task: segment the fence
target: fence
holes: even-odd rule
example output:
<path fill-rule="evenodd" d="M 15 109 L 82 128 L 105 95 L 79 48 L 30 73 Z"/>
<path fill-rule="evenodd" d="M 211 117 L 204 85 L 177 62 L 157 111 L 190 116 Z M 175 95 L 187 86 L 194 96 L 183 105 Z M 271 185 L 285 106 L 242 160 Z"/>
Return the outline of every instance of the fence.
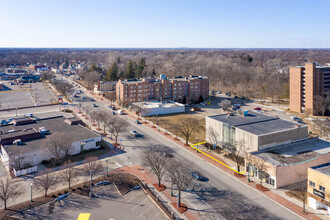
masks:
<path fill-rule="evenodd" d="M 146 184 L 141 184 L 141 185 L 150 196 L 158 205 L 168 216 L 169 218 L 173 219 L 182 219 L 180 218 L 181 217 L 177 218 L 176 212 L 174 212 L 172 208 L 166 203 L 162 201 L 161 200 L 159 196 L 156 192 Z"/>
<path fill-rule="evenodd" d="M 37 166 L 32 166 L 34 167 L 30 167 L 26 169 L 18 170 L 16 172 L 15 168 L 13 168 L 14 174 L 16 177 L 31 173 L 36 172 L 37 172 L 38 168 L 37 170 Z"/>

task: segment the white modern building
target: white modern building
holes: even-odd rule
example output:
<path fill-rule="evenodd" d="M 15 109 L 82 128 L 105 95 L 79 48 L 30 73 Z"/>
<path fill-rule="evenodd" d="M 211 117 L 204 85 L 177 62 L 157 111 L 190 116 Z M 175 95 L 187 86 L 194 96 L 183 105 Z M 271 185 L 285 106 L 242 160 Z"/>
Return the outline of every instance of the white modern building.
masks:
<path fill-rule="evenodd" d="M 179 103 L 173 102 L 163 102 L 152 101 L 148 102 L 141 102 L 133 103 L 132 106 L 133 109 L 141 114 L 142 117 L 147 116 L 162 115 L 167 114 L 180 113 L 185 112 L 185 105 Z"/>

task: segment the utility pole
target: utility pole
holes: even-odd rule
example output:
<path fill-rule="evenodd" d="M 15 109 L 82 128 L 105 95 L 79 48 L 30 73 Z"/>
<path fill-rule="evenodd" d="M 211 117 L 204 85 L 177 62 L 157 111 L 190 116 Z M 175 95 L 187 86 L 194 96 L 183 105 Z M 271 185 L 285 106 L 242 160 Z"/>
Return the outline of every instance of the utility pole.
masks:
<path fill-rule="evenodd" d="M 93 170 L 90 170 L 90 197 L 92 197 L 92 176 Z"/>

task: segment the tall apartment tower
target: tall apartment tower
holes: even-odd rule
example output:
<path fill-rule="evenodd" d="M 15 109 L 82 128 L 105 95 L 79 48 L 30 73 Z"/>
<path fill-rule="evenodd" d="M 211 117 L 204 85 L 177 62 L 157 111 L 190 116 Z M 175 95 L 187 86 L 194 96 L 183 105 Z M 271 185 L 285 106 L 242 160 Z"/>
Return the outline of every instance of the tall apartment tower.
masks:
<path fill-rule="evenodd" d="M 322 95 L 323 97 L 325 91 L 330 90 L 330 65 L 321 66 L 313 62 L 308 62 L 303 66 L 298 66 L 290 68 L 290 110 L 301 113 L 305 112 L 307 110 L 314 114 L 318 114 L 315 109 L 315 103 L 314 97 L 317 95 Z"/>

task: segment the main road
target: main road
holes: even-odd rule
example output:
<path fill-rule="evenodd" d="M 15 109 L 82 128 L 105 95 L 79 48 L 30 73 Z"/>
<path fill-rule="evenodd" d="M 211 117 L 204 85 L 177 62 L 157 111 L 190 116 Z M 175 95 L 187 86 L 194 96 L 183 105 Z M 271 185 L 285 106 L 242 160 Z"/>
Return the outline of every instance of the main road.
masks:
<path fill-rule="evenodd" d="M 207 219 L 220 219 L 219 212 L 228 219 L 234 218 L 255 219 L 302 219 L 300 216 L 267 197 L 258 191 L 249 187 L 232 176 L 200 158 L 196 155 L 181 147 L 174 142 L 149 128 L 141 124 L 136 124 L 133 119 L 124 115 L 116 115 L 113 117 L 123 117 L 129 124 L 126 129 L 119 137 L 125 149 L 126 153 L 111 157 L 112 160 L 121 165 L 138 165 L 142 164 L 141 158 L 144 150 L 155 146 L 159 146 L 167 150 L 173 154 L 175 159 L 186 165 L 191 169 L 198 171 L 210 179 L 208 182 L 201 182 L 195 181 L 187 188 L 183 194 L 183 198 L 188 204 L 191 207 L 199 212 L 201 216 Z M 95 102 L 102 110 L 108 110 L 107 104 L 96 100 Z M 143 137 L 133 137 L 129 135 L 129 130 L 135 130 L 140 133 Z M 168 180 L 165 180 L 168 186 L 169 186 Z"/>

